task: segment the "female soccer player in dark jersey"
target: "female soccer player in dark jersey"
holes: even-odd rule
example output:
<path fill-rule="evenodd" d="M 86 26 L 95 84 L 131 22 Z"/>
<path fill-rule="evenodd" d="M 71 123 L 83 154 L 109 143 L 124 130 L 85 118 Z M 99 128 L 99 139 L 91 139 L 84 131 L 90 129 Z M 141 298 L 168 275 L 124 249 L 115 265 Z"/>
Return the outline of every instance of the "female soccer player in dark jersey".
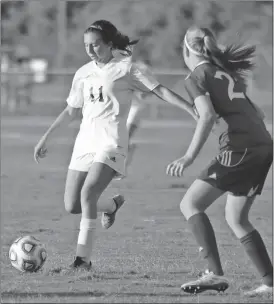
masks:
<path fill-rule="evenodd" d="M 186 33 L 182 47 L 184 60 L 191 72 L 185 82 L 186 89 L 199 115 L 196 129 L 189 147 L 184 156 L 168 165 L 167 173 L 173 176 L 181 176 L 186 168 L 192 164 L 209 136 L 216 118 L 222 120 L 221 125 L 226 126 L 219 139 L 220 149 L 219 153 L 194 182 L 186 193 L 181 203 L 180 208 L 187 221 L 200 248 L 201 253 L 208 263 L 208 270 L 197 280 L 183 284 L 181 288 L 186 292 L 193 293 L 201 292 L 205 290 L 225 290 L 229 285 L 224 276 L 213 229 L 209 219 L 205 212 L 212 203 L 223 194 L 228 193 L 225 211 L 225 217 L 228 224 L 238 239 L 263 280 L 263 284 L 254 290 L 247 292 L 246 295 L 253 296 L 259 294 L 272 294 L 273 288 L 273 267 L 262 238 L 259 233 L 250 222 L 248 215 L 256 195 L 260 195 L 267 175 L 273 161 L 273 144 L 272 139 L 266 128 L 262 118 L 261 111 L 251 102 L 246 93 L 246 86 L 244 80 L 244 72 L 251 69 L 253 65 L 251 60 L 255 51 L 255 47 L 241 46 L 230 46 L 221 51 L 213 35 L 207 28 L 191 27 Z"/>

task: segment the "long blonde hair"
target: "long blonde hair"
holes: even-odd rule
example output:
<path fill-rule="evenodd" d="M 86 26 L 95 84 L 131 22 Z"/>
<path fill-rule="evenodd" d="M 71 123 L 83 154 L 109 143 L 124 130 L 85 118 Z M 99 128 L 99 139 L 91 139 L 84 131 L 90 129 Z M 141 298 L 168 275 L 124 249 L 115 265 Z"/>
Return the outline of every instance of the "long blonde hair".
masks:
<path fill-rule="evenodd" d="M 205 28 L 201 28 L 196 26 L 191 26 L 187 31 L 185 37 L 184 42 L 188 51 L 194 53 L 195 55 L 203 57 L 221 68 L 225 71 L 234 75 L 241 77 L 243 73 L 250 70 L 254 67 L 254 63 L 252 61 L 256 49 L 255 46 L 250 46 L 238 44 L 234 44 L 225 46 L 223 50 L 219 47 L 215 38 L 213 34 L 209 29 Z"/>

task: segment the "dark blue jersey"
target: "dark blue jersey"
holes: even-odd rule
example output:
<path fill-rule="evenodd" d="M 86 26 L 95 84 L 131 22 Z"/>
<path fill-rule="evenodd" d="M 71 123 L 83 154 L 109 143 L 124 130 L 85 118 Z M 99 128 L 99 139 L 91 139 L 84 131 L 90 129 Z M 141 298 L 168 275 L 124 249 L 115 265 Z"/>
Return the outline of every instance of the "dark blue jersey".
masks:
<path fill-rule="evenodd" d="M 216 113 L 219 117 L 220 125 L 222 128 L 221 134 L 219 139 L 220 149 L 230 148 L 239 149 L 261 145 L 272 144 L 272 139 L 259 113 L 246 95 L 246 86 L 243 80 L 239 79 L 236 81 L 233 76 L 225 72 L 220 68 L 208 62 L 201 62 L 190 74 L 186 79 L 185 84 L 186 89 L 193 103 L 198 96 L 205 95 L 209 95 Z"/>

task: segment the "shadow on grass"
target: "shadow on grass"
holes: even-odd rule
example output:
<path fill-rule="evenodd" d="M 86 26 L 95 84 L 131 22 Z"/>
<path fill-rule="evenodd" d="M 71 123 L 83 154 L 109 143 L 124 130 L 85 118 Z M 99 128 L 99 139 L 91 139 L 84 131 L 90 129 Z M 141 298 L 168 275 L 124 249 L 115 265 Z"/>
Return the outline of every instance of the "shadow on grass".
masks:
<path fill-rule="evenodd" d="M 9 292 L 2 292 L 1 297 L 2 295 L 2 298 L 18 297 L 22 298 L 35 297 L 57 297 L 55 296 L 62 297 L 82 297 L 86 296 L 95 297 L 101 297 L 106 295 L 105 293 L 101 292 L 96 292 L 98 291 L 92 292 L 87 291 L 85 292 L 79 292 L 75 291 L 67 292 L 15 292 L 11 291 Z"/>
<path fill-rule="evenodd" d="M 75 275 L 80 279 L 92 280 L 93 279 L 114 279 L 125 278 L 125 276 L 140 276 L 142 277 L 147 275 L 145 274 L 139 274 L 135 271 L 134 270 L 122 272 L 123 271 L 109 271 L 105 272 L 103 271 L 97 272 L 95 271 L 91 272 L 87 272 L 84 270 L 76 270 L 59 267 L 55 267 L 57 268 L 45 269 L 44 270 L 43 275 L 46 276 L 58 274 L 63 275 Z M 106 276 L 110 276 L 109 278 Z"/>
<path fill-rule="evenodd" d="M 139 292 L 141 293 L 135 292 L 118 292 L 120 293 L 116 293 L 115 296 L 120 297 L 126 296 L 139 297 L 165 297 L 170 298 L 187 297 L 191 297 L 187 294 L 178 293 L 159 292 L 154 292 L 156 293 L 150 292 Z"/>
<path fill-rule="evenodd" d="M 46 297 L 50 298 L 55 297 L 69 297 L 73 298 L 82 297 L 101 297 L 106 296 L 111 297 L 113 294 L 117 297 L 131 296 L 134 297 L 166 297 L 170 298 L 185 297 L 189 297 L 189 295 L 176 292 L 178 293 L 152 292 L 115 292 L 111 292 L 106 294 L 102 292 L 80 292 L 74 291 L 76 292 L 3 292 L 1 295 L 3 300 L 6 298 L 36 298 Z"/>

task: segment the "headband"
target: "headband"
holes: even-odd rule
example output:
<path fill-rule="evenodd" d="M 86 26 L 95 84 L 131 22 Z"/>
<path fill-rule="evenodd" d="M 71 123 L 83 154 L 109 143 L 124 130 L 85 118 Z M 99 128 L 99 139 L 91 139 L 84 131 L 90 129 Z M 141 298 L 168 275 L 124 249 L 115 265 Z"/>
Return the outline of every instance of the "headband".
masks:
<path fill-rule="evenodd" d="M 98 30 L 103 31 L 102 27 L 98 25 L 92 25 L 88 27 L 88 29 L 92 29 L 90 28 Z"/>
<path fill-rule="evenodd" d="M 99 25 L 92 25 L 87 28 L 89 29 L 94 29 L 98 30 L 102 32 L 104 31 L 102 27 Z M 121 35 L 121 34 L 117 29 L 116 32 L 116 36 Z"/>
<path fill-rule="evenodd" d="M 184 42 L 188 50 L 194 54 L 198 56 L 199 56 L 203 55 L 199 52 L 195 50 L 191 47 L 190 46 L 187 41 L 186 35 L 185 34 L 184 41 Z"/>

